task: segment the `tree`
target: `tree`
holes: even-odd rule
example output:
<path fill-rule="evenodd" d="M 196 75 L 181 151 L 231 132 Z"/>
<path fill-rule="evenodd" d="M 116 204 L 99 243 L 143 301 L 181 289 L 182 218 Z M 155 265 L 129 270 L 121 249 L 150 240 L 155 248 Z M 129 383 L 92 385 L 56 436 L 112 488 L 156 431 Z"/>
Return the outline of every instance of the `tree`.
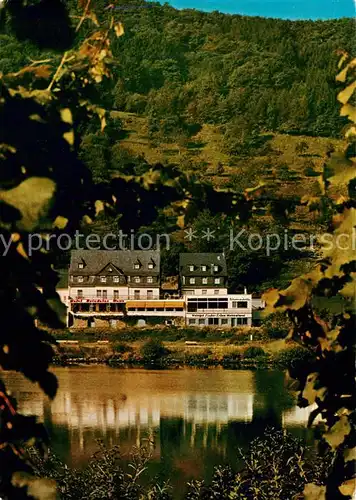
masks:
<path fill-rule="evenodd" d="M 291 376 L 299 381 L 299 405 L 303 407 L 316 403 L 316 409 L 312 411 L 308 424 L 312 424 L 317 415 L 321 415 L 326 428 L 322 431 L 322 444 L 332 450 L 333 454 L 332 468 L 325 486 L 310 484 L 305 487 L 303 496 L 307 499 L 336 499 L 349 498 L 354 495 L 355 483 L 355 445 L 356 441 L 355 408 L 356 387 L 354 374 L 355 360 L 355 337 L 354 333 L 356 321 L 355 299 L 356 295 L 356 257 L 351 238 L 356 226 L 355 186 L 356 182 L 354 163 L 356 136 L 355 130 L 356 108 L 350 103 L 355 90 L 356 61 L 344 53 L 339 64 L 340 71 L 336 79 L 347 87 L 339 92 L 338 99 L 342 103 L 341 114 L 349 117 L 351 122 L 345 133 L 348 143 L 343 154 L 330 152 L 322 177 L 323 189 L 323 202 L 331 214 L 329 239 L 332 244 L 322 247 L 322 257 L 312 271 L 293 280 L 288 288 L 282 291 L 274 290 L 267 293 L 265 297 L 269 305 L 269 311 L 285 313 L 293 324 L 292 337 L 310 350 L 316 357 L 315 362 L 291 369 Z M 321 300 L 323 309 L 327 308 L 333 297 L 338 297 L 343 305 L 332 317 L 321 317 L 321 311 L 316 304 L 316 299 Z M 305 197 L 302 201 L 306 203 L 311 210 L 315 210 L 315 201 Z M 348 246 L 340 244 L 340 237 L 349 241 Z"/>
<path fill-rule="evenodd" d="M 305 141 L 301 141 L 299 142 L 298 142 L 295 149 L 296 153 L 302 155 L 308 150 L 309 146 L 307 142 Z"/>

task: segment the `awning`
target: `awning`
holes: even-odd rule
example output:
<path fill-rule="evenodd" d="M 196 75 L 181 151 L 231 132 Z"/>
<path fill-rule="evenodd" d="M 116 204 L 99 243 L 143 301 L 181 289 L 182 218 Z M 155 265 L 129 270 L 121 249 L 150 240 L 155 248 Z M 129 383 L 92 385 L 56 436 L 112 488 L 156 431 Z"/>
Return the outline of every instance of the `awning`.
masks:
<path fill-rule="evenodd" d="M 165 301 L 165 307 L 174 308 L 184 308 L 184 301 Z"/>

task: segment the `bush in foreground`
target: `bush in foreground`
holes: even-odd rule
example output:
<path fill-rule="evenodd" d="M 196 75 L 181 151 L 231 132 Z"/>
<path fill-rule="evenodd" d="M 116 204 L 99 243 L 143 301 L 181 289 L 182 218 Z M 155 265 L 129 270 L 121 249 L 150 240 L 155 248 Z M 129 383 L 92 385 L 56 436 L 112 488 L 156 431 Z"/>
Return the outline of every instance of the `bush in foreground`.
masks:
<path fill-rule="evenodd" d="M 141 349 L 141 354 L 144 361 L 151 363 L 156 363 L 160 361 L 165 355 L 169 353 L 168 349 L 166 349 L 161 341 L 155 338 L 151 338 L 145 342 Z"/>
<path fill-rule="evenodd" d="M 303 442 L 280 430 L 270 429 L 261 437 L 253 440 L 247 453 L 239 452 L 243 465 L 239 472 L 234 472 L 235 465 L 216 467 L 210 485 L 196 479 L 183 486 L 184 498 L 188 500 L 233 499 L 250 500 L 290 500 L 299 496 L 307 482 L 324 485 L 331 462 L 330 455 L 320 457 L 312 450 L 306 448 Z M 147 481 L 146 467 L 151 457 L 150 445 L 132 449 L 130 467 L 124 469 L 119 449 L 115 447 L 108 450 L 100 443 L 100 449 L 89 462 L 86 468 L 79 470 L 69 468 L 51 453 L 45 462 L 36 451 L 31 450 L 31 457 L 36 466 L 37 474 L 56 480 L 60 500 L 74 499 L 79 500 L 89 499 L 98 500 L 170 500 L 176 496 L 167 483 L 160 484 Z"/>

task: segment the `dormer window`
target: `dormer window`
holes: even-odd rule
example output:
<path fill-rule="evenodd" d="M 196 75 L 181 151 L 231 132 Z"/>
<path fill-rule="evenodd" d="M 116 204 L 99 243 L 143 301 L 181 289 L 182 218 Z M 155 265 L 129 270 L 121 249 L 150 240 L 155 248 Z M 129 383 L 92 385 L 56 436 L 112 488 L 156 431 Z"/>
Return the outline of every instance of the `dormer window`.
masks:
<path fill-rule="evenodd" d="M 149 263 L 148 265 L 148 269 L 153 269 L 154 268 L 154 264 L 153 263 Z"/>
<path fill-rule="evenodd" d="M 134 269 L 140 269 L 140 264 L 136 264 L 138 263 L 134 264 Z"/>
<path fill-rule="evenodd" d="M 189 282 L 191 283 L 189 284 L 195 284 L 195 278 L 190 278 Z"/>
<path fill-rule="evenodd" d="M 115 283 L 119 283 L 119 276 L 113 276 L 113 282 Z"/>
<path fill-rule="evenodd" d="M 214 284 L 220 284 L 220 278 L 215 278 L 214 280 Z"/>
<path fill-rule="evenodd" d="M 85 263 L 81 262 L 79 263 L 78 264 L 78 269 L 83 269 L 84 268 L 84 264 Z"/>
<path fill-rule="evenodd" d="M 113 270 L 110 266 L 108 269 L 109 272 L 112 272 Z"/>
<path fill-rule="evenodd" d="M 202 265 L 201 268 L 202 271 L 205 272 L 207 271 L 207 266 L 206 265 Z"/>
<path fill-rule="evenodd" d="M 105 283 L 106 281 L 106 277 L 104 276 L 100 276 L 100 281 L 101 283 Z"/>
<path fill-rule="evenodd" d="M 213 268 L 214 272 L 218 272 L 219 271 L 219 267 L 216 265 L 214 265 Z"/>
<path fill-rule="evenodd" d="M 80 283 L 82 283 L 84 280 L 83 276 L 78 276 L 77 281 Z"/>
<path fill-rule="evenodd" d="M 202 284 L 208 284 L 208 278 L 202 278 Z"/>
<path fill-rule="evenodd" d="M 134 277 L 134 282 L 136 283 L 140 283 L 140 277 Z"/>
<path fill-rule="evenodd" d="M 193 272 L 194 270 L 194 265 L 190 265 L 189 267 L 189 271 Z"/>

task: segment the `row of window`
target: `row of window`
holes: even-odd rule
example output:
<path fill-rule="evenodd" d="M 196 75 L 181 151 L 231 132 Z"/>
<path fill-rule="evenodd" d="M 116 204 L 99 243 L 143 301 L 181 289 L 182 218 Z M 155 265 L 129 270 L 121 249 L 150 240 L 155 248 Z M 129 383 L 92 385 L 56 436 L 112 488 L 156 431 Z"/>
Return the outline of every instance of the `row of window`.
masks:
<path fill-rule="evenodd" d="M 193 272 L 197 270 L 198 268 L 197 266 L 193 265 L 189 265 L 188 267 L 190 272 Z M 202 265 L 201 264 L 200 269 L 202 272 L 207 272 L 208 268 L 206 265 Z M 218 265 L 214 265 L 213 267 L 212 265 L 214 273 L 219 271 L 219 267 Z"/>
<path fill-rule="evenodd" d="M 213 281 L 214 284 L 220 284 L 222 283 L 221 278 L 214 278 Z M 189 284 L 196 284 L 196 278 L 192 277 L 190 278 L 189 279 Z M 208 285 L 208 278 L 204 278 L 203 276 L 202 280 L 202 284 L 204 285 Z"/>
<path fill-rule="evenodd" d="M 133 269 L 140 269 L 143 267 L 142 264 L 138 263 L 136 263 L 133 265 Z M 78 269 L 84 269 L 85 265 L 85 263 L 84 262 L 80 262 L 79 264 L 78 262 Z M 148 263 L 148 264 L 147 268 L 150 270 L 154 269 L 154 263 Z M 113 270 L 113 269 L 109 267 L 108 270 L 110 272 L 114 271 Z"/>
<path fill-rule="evenodd" d="M 96 290 L 96 298 L 108 299 L 108 295 L 107 290 Z M 133 298 L 138 300 L 141 296 L 141 291 L 139 290 L 134 290 L 133 293 Z M 153 290 L 148 290 L 146 291 L 145 292 L 145 296 L 148 300 L 153 298 Z M 120 295 L 119 290 L 114 290 L 113 293 L 113 299 L 116 300 L 120 298 Z M 84 298 L 83 292 L 84 291 L 79 289 L 78 291 L 77 289 L 77 298 Z"/>
<path fill-rule="evenodd" d="M 226 298 L 216 299 L 211 299 L 189 299 L 187 308 L 188 312 L 195 312 L 202 309 L 228 309 L 228 301 Z M 248 309 L 248 301 L 232 301 L 232 308 L 237 309 L 235 308 L 242 309 Z"/>
<path fill-rule="evenodd" d="M 153 277 L 149 276 L 145 278 L 136 276 L 134 277 L 133 278 L 133 282 L 136 283 L 145 283 L 143 282 L 149 283 L 153 283 Z M 109 278 L 112 278 L 113 282 L 116 283 L 120 283 L 120 276 L 110 276 Z M 84 282 L 84 276 L 77 276 L 76 280 L 79 284 Z M 100 281 L 101 283 L 105 283 L 108 281 L 108 277 L 106 276 L 100 276 Z M 121 278 L 121 282 L 125 282 L 124 278 Z M 71 276 L 71 281 L 73 281 L 73 276 Z M 95 275 L 91 278 L 95 279 Z M 130 277 L 128 277 L 128 281 L 130 281 Z"/>
<path fill-rule="evenodd" d="M 214 326 L 223 325 L 229 325 L 229 319 L 227 318 L 208 318 L 208 320 L 207 324 L 210 325 L 216 325 Z M 248 318 L 232 318 L 230 323 L 234 325 L 232 326 L 243 325 L 248 325 Z M 196 318 L 191 318 L 187 321 L 189 325 L 206 325 L 206 319 L 204 318 L 194 319 Z"/>

